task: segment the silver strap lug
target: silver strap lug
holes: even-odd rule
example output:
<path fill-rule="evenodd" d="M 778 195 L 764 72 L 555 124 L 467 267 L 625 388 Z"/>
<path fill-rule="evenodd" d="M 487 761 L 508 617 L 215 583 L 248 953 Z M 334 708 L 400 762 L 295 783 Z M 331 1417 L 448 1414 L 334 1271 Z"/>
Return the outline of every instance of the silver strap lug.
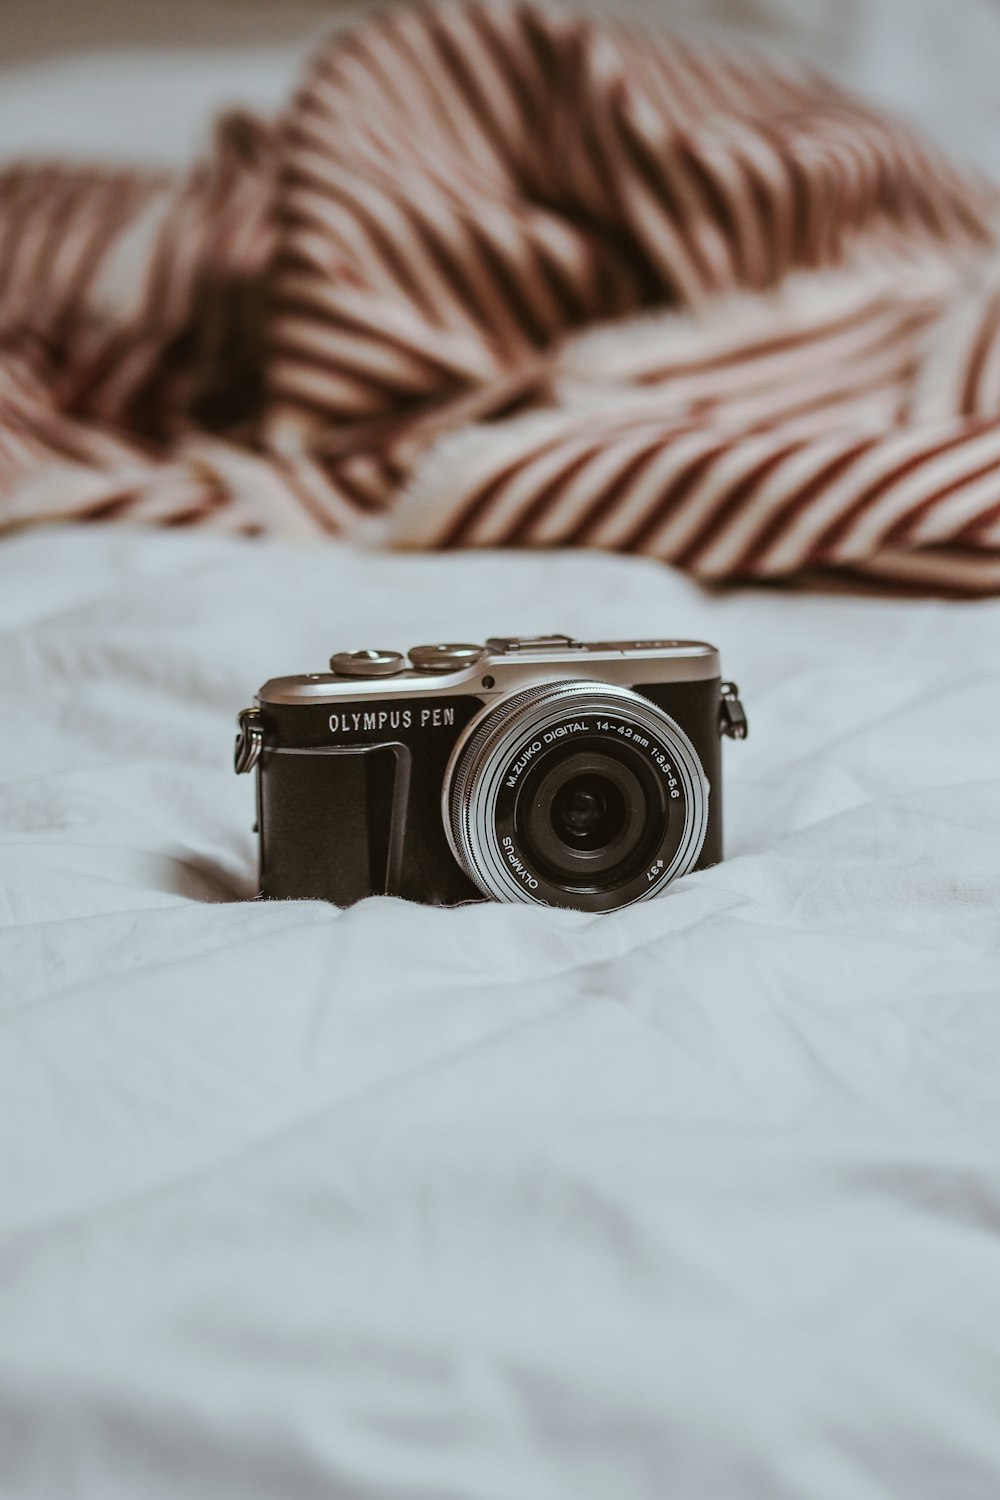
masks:
<path fill-rule="evenodd" d="M 234 758 L 234 767 L 237 774 L 247 773 L 254 769 L 261 755 L 263 747 L 263 728 L 261 714 L 259 708 L 249 708 L 242 711 L 238 717 L 239 730 L 236 739 Z"/>
<path fill-rule="evenodd" d="M 745 740 L 748 734 L 748 724 L 745 712 L 740 701 L 738 688 L 735 683 L 726 681 L 721 684 L 720 720 L 720 734 L 736 740 Z"/>

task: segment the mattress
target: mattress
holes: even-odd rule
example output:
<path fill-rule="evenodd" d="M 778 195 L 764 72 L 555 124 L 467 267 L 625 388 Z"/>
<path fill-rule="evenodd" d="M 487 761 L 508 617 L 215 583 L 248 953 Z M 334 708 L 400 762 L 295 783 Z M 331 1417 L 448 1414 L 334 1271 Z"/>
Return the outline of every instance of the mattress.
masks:
<path fill-rule="evenodd" d="M 0 542 L 0 1492 L 14 1500 L 301 1497 L 745 1500 L 992 1500 L 1000 1490 L 1000 1172 L 995 1145 L 1000 1115 L 1000 604 L 702 588 L 659 564 L 586 552 L 399 556 L 325 542 L 306 545 L 124 528 L 28 531 Z M 744 694 L 752 735 L 725 750 L 726 859 L 652 901 L 607 917 L 486 904 L 445 911 L 374 898 L 343 912 L 320 903 L 257 903 L 251 784 L 230 769 L 235 716 L 267 676 L 322 667 L 336 648 L 555 630 L 595 637 L 682 635 L 713 640 Z M 24 77 L 25 112 L 0 135 L 9 146 L 65 143 L 44 79 Z M 121 140 L 120 103 L 91 83 L 90 142 Z M 137 152 L 170 159 L 179 98 L 167 102 Z M 204 68 L 204 109 L 234 81 Z M 286 86 L 264 61 L 259 100 Z"/>

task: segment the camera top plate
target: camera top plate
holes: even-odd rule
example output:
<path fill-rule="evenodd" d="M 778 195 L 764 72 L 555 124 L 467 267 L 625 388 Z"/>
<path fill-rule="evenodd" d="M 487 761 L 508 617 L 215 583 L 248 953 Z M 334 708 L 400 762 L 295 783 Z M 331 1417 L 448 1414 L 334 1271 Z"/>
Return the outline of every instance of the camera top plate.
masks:
<path fill-rule="evenodd" d="M 374 679 L 333 672 L 300 674 L 269 679 L 256 696 L 259 704 L 292 705 L 370 698 L 374 689 L 383 698 L 474 692 L 481 697 L 501 695 L 554 677 L 592 677 L 626 686 L 707 680 L 721 676 L 717 648 L 705 642 L 667 639 L 585 643 L 564 635 L 531 637 L 489 637 L 484 647 L 414 647 L 409 667 L 401 659 L 395 669 Z M 334 660 L 368 658 L 373 652 L 340 653 Z M 456 664 L 452 670 L 444 653 L 453 651 Z"/>

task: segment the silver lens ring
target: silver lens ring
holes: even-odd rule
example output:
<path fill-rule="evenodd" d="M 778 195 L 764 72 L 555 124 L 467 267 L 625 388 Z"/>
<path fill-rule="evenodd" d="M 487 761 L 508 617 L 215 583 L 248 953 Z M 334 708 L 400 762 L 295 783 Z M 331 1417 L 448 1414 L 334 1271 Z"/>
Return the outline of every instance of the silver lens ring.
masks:
<path fill-rule="evenodd" d="M 541 882 L 503 847 L 497 833 L 497 807 L 520 749 L 541 743 L 567 721 L 585 729 L 610 722 L 630 727 L 636 745 L 645 741 L 652 755 L 662 746 L 678 789 L 671 792 L 683 809 L 683 826 L 671 843 L 671 854 L 655 875 L 651 870 L 637 891 L 615 905 L 626 905 L 658 895 L 668 883 L 691 868 L 699 857 L 708 828 L 709 787 L 692 741 L 668 714 L 637 692 L 612 684 L 578 679 L 546 683 L 527 689 L 475 716 L 455 746 L 442 784 L 444 821 L 453 854 L 483 894 L 498 901 L 549 905 Z"/>

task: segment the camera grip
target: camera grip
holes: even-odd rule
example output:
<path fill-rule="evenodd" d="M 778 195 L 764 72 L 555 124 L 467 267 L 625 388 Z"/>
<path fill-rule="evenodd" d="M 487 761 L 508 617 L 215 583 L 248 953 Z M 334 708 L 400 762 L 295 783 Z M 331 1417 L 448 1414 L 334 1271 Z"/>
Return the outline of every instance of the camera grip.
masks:
<path fill-rule="evenodd" d="M 260 769 L 261 886 L 264 897 L 282 899 L 326 899 L 342 907 L 370 895 L 399 895 L 412 767 L 411 748 L 399 741 L 353 746 L 275 747 L 265 752 Z"/>

